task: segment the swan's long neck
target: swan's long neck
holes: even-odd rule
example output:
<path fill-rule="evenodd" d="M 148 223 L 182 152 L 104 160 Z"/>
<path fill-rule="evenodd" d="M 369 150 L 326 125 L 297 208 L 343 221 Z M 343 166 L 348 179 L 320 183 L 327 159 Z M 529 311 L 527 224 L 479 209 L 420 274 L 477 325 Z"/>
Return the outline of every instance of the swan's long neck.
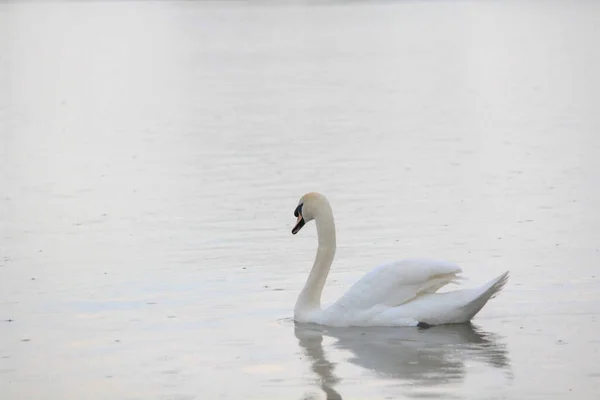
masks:
<path fill-rule="evenodd" d="M 301 314 L 321 309 L 321 295 L 335 255 L 336 247 L 336 238 L 335 225 L 332 211 L 328 204 L 315 218 L 317 230 L 318 240 L 318 248 L 312 269 L 305 285 L 298 298 L 294 311 L 296 316 L 300 316 Z"/>

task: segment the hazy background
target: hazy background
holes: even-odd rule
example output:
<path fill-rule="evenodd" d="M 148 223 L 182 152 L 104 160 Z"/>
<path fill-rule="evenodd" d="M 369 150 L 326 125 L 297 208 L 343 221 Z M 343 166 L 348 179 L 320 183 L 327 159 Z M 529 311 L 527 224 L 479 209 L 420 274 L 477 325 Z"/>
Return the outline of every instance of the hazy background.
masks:
<path fill-rule="evenodd" d="M 246 1 L 138 1 L 0 2 L 0 396 L 4 400 L 37 399 L 269 399 L 296 398 L 395 399 L 416 397 L 470 399 L 597 399 L 600 394 L 600 189 L 600 50 L 600 2 L 580 1 Z M 293 326 L 293 304 L 308 274 L 317 244 L 313 225 L 292 237 L 293 211 L 302 193 L 315 190 L 329 196 L 336 217 L 339 247 L 323 299 L 331 302 L 372 267 L 395 258 L 422 256 L 457 261 L 475 285 L 511 269 L 511 279 L 503 294 L 489 303 L 468 328 L 332 330 Z"/>

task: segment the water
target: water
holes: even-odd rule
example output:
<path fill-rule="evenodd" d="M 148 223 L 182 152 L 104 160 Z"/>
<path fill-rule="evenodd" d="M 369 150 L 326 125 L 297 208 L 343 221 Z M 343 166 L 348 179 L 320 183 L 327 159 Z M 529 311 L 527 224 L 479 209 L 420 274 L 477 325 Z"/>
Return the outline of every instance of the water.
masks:
<path fill-rule="evenodd" d="M 592 1 L 552 2 L 428 1 L 346 2 L 2 2 L 0 8 L 0 388 L 1 399 L 238 399 L 315 398 L 596 399 L 600 393 L 600 222 L 599 205 L 600 139 L 600 4 Z M 315 189 L 327 195 L 333 205 L 338 231 L 338 251 L 323 299 L 329 303 L 372 267 L 396 258 L 425 256 L 459 262 L 473 285 L 511 269 L 511 279 L 504 292 L 485 307 L 470 326 L 411 329 L 331 329 L 293 326 L 292 308 L 312 263 L 316 244 L 313 224 L 292 237 L 293 211 L 301 194 Z"/>

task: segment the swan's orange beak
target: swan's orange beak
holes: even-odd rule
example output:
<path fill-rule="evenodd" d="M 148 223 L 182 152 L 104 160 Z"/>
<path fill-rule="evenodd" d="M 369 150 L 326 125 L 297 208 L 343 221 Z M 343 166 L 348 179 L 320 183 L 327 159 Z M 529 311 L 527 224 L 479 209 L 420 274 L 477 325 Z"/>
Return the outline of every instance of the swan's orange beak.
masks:
<path fill-rule="evenodd" d="M 297 222 L 293 229 L 292 230 L 292 234 L 296 235 L 295 234 L 305 225 L 305 222 L 302 215 L 300 213 L 298 216 Z"/>

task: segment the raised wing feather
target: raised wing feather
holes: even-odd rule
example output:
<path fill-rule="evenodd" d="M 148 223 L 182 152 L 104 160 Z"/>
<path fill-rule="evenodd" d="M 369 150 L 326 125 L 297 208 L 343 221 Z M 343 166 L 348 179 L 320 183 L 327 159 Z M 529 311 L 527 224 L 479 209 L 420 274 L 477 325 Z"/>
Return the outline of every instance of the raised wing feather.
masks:
<path fill-rule="evenodd" d="M 423 259 L 406 259 L 378 266 L 358 281 L 336 302 L 331 306 L 341 313 L 348 311 L 367 310 L 378 305 L 384 305 L 390 307 L 398 306 L 425 293 L 432 293 L 456 279 L 458 274 L 463 270 L 457 265 L 449 262 Z"/>

